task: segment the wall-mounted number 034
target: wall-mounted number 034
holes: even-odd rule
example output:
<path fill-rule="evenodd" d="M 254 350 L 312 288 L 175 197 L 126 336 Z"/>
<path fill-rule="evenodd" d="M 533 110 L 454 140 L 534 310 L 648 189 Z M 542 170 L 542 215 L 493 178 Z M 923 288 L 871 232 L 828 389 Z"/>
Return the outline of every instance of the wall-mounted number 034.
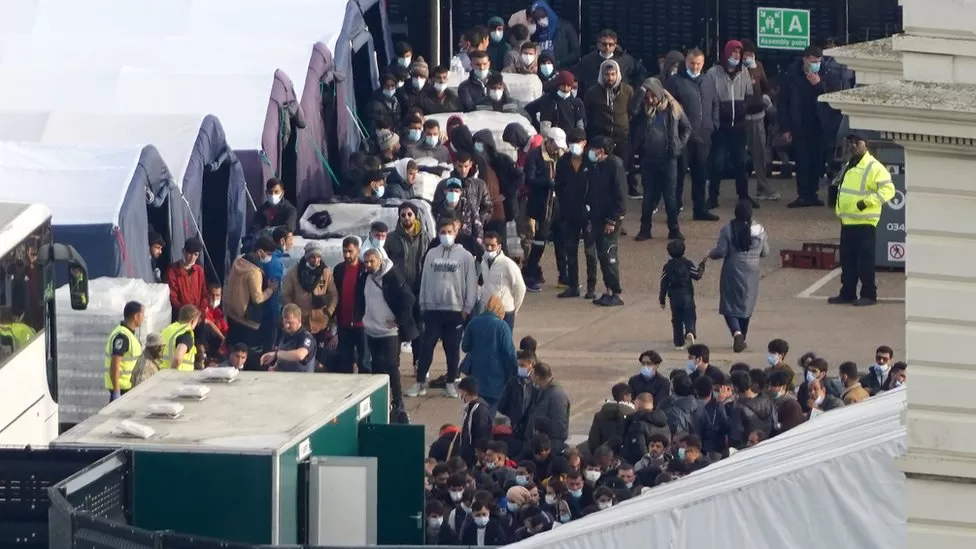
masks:
<path fill-rule="evenodd" d="M 905 232 L 905 224 L 901 223 L 887 223 L 886 228 L 888 231 L 899 232 Z"/>

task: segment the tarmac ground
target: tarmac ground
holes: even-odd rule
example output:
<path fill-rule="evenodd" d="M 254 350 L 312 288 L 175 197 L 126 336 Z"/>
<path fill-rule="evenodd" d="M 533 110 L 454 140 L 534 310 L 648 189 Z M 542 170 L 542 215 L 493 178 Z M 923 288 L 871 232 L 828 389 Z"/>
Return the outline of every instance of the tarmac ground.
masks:
<path fill-rule="evenodd" d="M 904 354 L 905 336 L 904 314 L 905 276 L 903 272 L 881 272 L 877 273 L 880 303 L 873 307 L 832 306 L 825 299 L 838 292 L 840 271 L 808 270 L 781 267 L 780 249 L 799 249 L 804 242 L 838 243 L 840 225 L 829 208 L 786 209 L 793 196 L 793 180 L 770 180 L 783 199 L 762 204 L 754 216 L 768 231 L 771 253 L 763 262 L 760 295 L 750 327 L 748 349 L 739 355 L 732 352 L 730 335 L 718 310 L 720 261 L 709 261 L 704 278 L 696 285 L 699 342 L 709 345 L 713 365 L 726 369 L 736 361 L 764 367 L 767 341 L 778 337 L 789 341 L 791 363 L 808 350 L 827 359 L 833 371 L 843 361 L 852 360 L 864 369 L 873 362 L 874 348 L 885 343 L 895 350 L 896 360 Z M 620 257 L 624 307 L 598 307 L 583 299 L 557 299 L 555 263 L 551 248 L 546 251 L 544 266 L 548 282 L 541 293 L 529 294 L 516 319 L 515 340 L 531 334 L 539 341 L 539 359 L 548 363 L 571 398 L 571 443 L 585 438 L 595 412 L 610 396 L 610 387 L 638 372 L 638 354 L 652 348 L 664 356 L 663 373 L 684 365 L 688 355 L 674 348 L 671 338 L 670 310 L 661 310 L 657 300 L 660 270 L 666 261 L 666 231 L 663 207 L 654 217 L 653 240 L 638 243 L 632 239 L 639 229 L 640 200 L 628 200 L 627 235 L 621 238 Z M 690 207 L 679 217 L 687 248 L 686 256 L 697 262 L 713 247 L 719 230 L 731 217 L 735 200 L 730 181 L 726 182 L 716 222 L 691 221 Z M 460 422 L 462 410 L 461 401 L 446 398 L 441 390 L 430 389 L 427 396 L 405 400 L 412 422 L 426 425 L 428 443 L 434 439 L 441 424 Z M 405 389 L 414 379 L 410 354 L 403 354 L 401 372 Z M 444 372 L 443 353 L 438 349 L 430 375 L 431 380 Z M 580 251 L 581 271 L 585 262 Z"/>

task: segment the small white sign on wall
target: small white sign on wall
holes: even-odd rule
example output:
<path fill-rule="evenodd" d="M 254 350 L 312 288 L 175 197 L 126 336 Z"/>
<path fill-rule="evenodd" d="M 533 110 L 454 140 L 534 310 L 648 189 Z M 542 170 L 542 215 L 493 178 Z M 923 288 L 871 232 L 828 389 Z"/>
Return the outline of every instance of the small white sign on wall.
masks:
<path fill-rule="evenodd" d="M 367 398 L 360 402 L 358 408 L 357 421 L 361 420 L 368 416 L 372 413 L 371 402 L 370 398 Z"/>

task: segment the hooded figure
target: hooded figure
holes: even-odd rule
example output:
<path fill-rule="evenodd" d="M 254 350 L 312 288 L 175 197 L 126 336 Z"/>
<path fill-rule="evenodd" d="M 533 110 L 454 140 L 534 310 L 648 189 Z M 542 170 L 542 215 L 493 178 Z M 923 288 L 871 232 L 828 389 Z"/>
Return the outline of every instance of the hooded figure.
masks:
<path fill-rule="evenodd" d="M 718 107 L 718 125 L 713 135 L 711 153 L 712 164 L 709 191 L 709 208 L 717 207 L 720 184 L 726 173 L 726 158 L 735 180 L 736 193 L 739 199 L 751 200 L 749 195 L 746 152 L 748 137 L 745 117 L 747 112 L 746 103 L 753 93 L 754 89 L 751 76 L 741 63 L 742 43 L 736 40 L 729 40 L 724 47 L 723 63 L 714 66 L 706 72 L 704 86 L 709 86 L 717 99 Z"/>
<path fill-rule="evenodd" d="M 659 200 L 663 197 L 667 218 L 669 239 L 682 238 L 678 228 L 678 214 L 676 190 L 677 182 L 677 159 L 681 154 L 692 132 L 691 126 L 681 106 L 657 78 L 648 78 L 642 86 L 641 92 L 634 97 L 636 114 L 633 120 L 634 146 L 640 159 L 641 175 L 644 191 L 640 231 L 636 240 L 648 240 L 651 235 L 652 214 Z"/>
<path fill-rule="evenodd" d="M 580 45 L 578 35 L 572 24 L 559 18 L 556 13 L 545 0 L 536 0 L 531 7 L 532 19 L 536 27 L 535 32 L 531 34 L 531 41 L 538 43 L 540 51 L 550 51 L 554 56 L 557 68 L 571 67 L 577 63 L 580 57 Z"/>
<path fill-rule="evenodd" d="M 678 73 L 683 68 L 685 59 L 685 54 L 679 51 L 673 50 L 667 53 L 664 58 L 662 64 L 660 78 L 661 82 L 665 82 L 670 78 Z"/>
<path fill-rule="evenodd" d="M 532 149 L 537 148 L 542 145 L 544 140 L 542 134 L 536 134 L 530 137 L 524 126 L 520 123 L 516 122 L 512 122 L 505 126 L 502 135 L 503 141 L 516 149 L 517 153 L 516 165 L 520 168 L 524 167 L 526 156 Z"/>
<path fill-rule="evenodd" d="M 597 85 L 592 86 L 585 92 L 584 103 L 586 114 L 588 141 L 599 135 L 610 137 L 616 146 L 626 142 L 629 138 L 630 116 L 629 110 L 634 94 L 633 88 L 622 80 L 620 68 L 615 60 L 606 60 L 601 64 Z M 614 152 L 622 158 L 627 155 L 621 151 Z"/>
<path fill-rule="evenodd" d="M 492 68 L 499 70 L 505 66 L 505 61 L 511 48 L 507 39 L 506 41 L 504 29 L 505 23 L 501 17 L 495 16 L 490 18 L 488 22 L 489 36 L 489 42 L 487 50 L 491 63 Z M 503 29 L 498 32 L 499 28 Z"/>
<path fill-rule="evenodd" d="M 493 166 L 489 161 L 489 151 L 495 151 L 494 139 L 489 129 L 479 130 L 473 137 L 474 143 L 474 149 L 477 155 L 475 161 L 478 167 L 478 177 L 485 182 L 491 202 L 491 207 L 489 217 L 485 224 L 485 231 L 495 231 L 502 235 L 504 240 L 506 218 L 505 214 L 504 203 L 507 197 L 501 187 L 501 174 L 497 173 Z"/>
<path fill-rule="evenodd" d="M 498 153 L 492 130 L 484 129 L 474 133 L 475 147 L 477 151 L 479 143 L 483 146 L 483 150 L 479 151 L 484 158 L 489 169 L 493 171 L 498 181 L 499 195 L 502 201 L 505 222 L 515 220 L 518 214 L 518 193 L 524 182 L 524 173 L 516 167 L 515 162 L 507 155 Z M 495 221 L 498 205 L 495 195 L 491 195 L 495 206 L 493 210 L 492 221 Z M 504 232 L 499 232 L 503 237 L 502 244 L 505 245 Z M 486 180 L 489 186 L 489 193 L 491 193 L 491 182 Z M 491 231 L 497 228 L 490 228 Z M 504 229 L 504 224 L 500 227 Z"/>
<path fill-rule="evenodd" d="M 608 54 L 598 48 L 582 57 L 573 71 L 581 87 L 585 91 L 598 82 L 601 64 L 605 61 L 610 60 L 617 62 L 624 80 L 634 88 L 642 82 L 645 71 L 635 60 L 632 56 L 624 51 L 619 44 Z M 599 41 L 603 42 L 602 36 Z"/>
<path fill-rule="evenodd" d="M 758 296 L 761 271 L 760 258 L 765 257 L 769 254 L 769 245 L 764 227 L 753 219 L 753 211 L 750 203 L 746 200 L 740 200 L 734 209 L 734 218 L 720 230 L 716 247 L 709 252 L 709 259 L 724 259 L 720 277 L 720 300 L 719 313 L 723 315 L 733 336 L 733 348 L 737 353 L 744 349 L 749 324 Z"/>

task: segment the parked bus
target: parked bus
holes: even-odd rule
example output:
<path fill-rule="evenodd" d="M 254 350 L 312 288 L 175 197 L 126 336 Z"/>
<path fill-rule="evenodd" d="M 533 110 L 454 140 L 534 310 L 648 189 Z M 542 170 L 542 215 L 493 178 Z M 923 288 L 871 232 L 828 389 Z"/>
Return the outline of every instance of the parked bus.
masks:
<path fill-rule="evenodd" d="M 88 304 L 88 272 L 84 261 L 72 247 L 54 243 L 50 211 L 42 205 L 0 202 L 0 445 L 45 445 L 59 435 L 56 317 L 55 298 L 55 266 L 58 261 L 67 263 L 68 281 L 72 309 L 85 310 Z"/>

